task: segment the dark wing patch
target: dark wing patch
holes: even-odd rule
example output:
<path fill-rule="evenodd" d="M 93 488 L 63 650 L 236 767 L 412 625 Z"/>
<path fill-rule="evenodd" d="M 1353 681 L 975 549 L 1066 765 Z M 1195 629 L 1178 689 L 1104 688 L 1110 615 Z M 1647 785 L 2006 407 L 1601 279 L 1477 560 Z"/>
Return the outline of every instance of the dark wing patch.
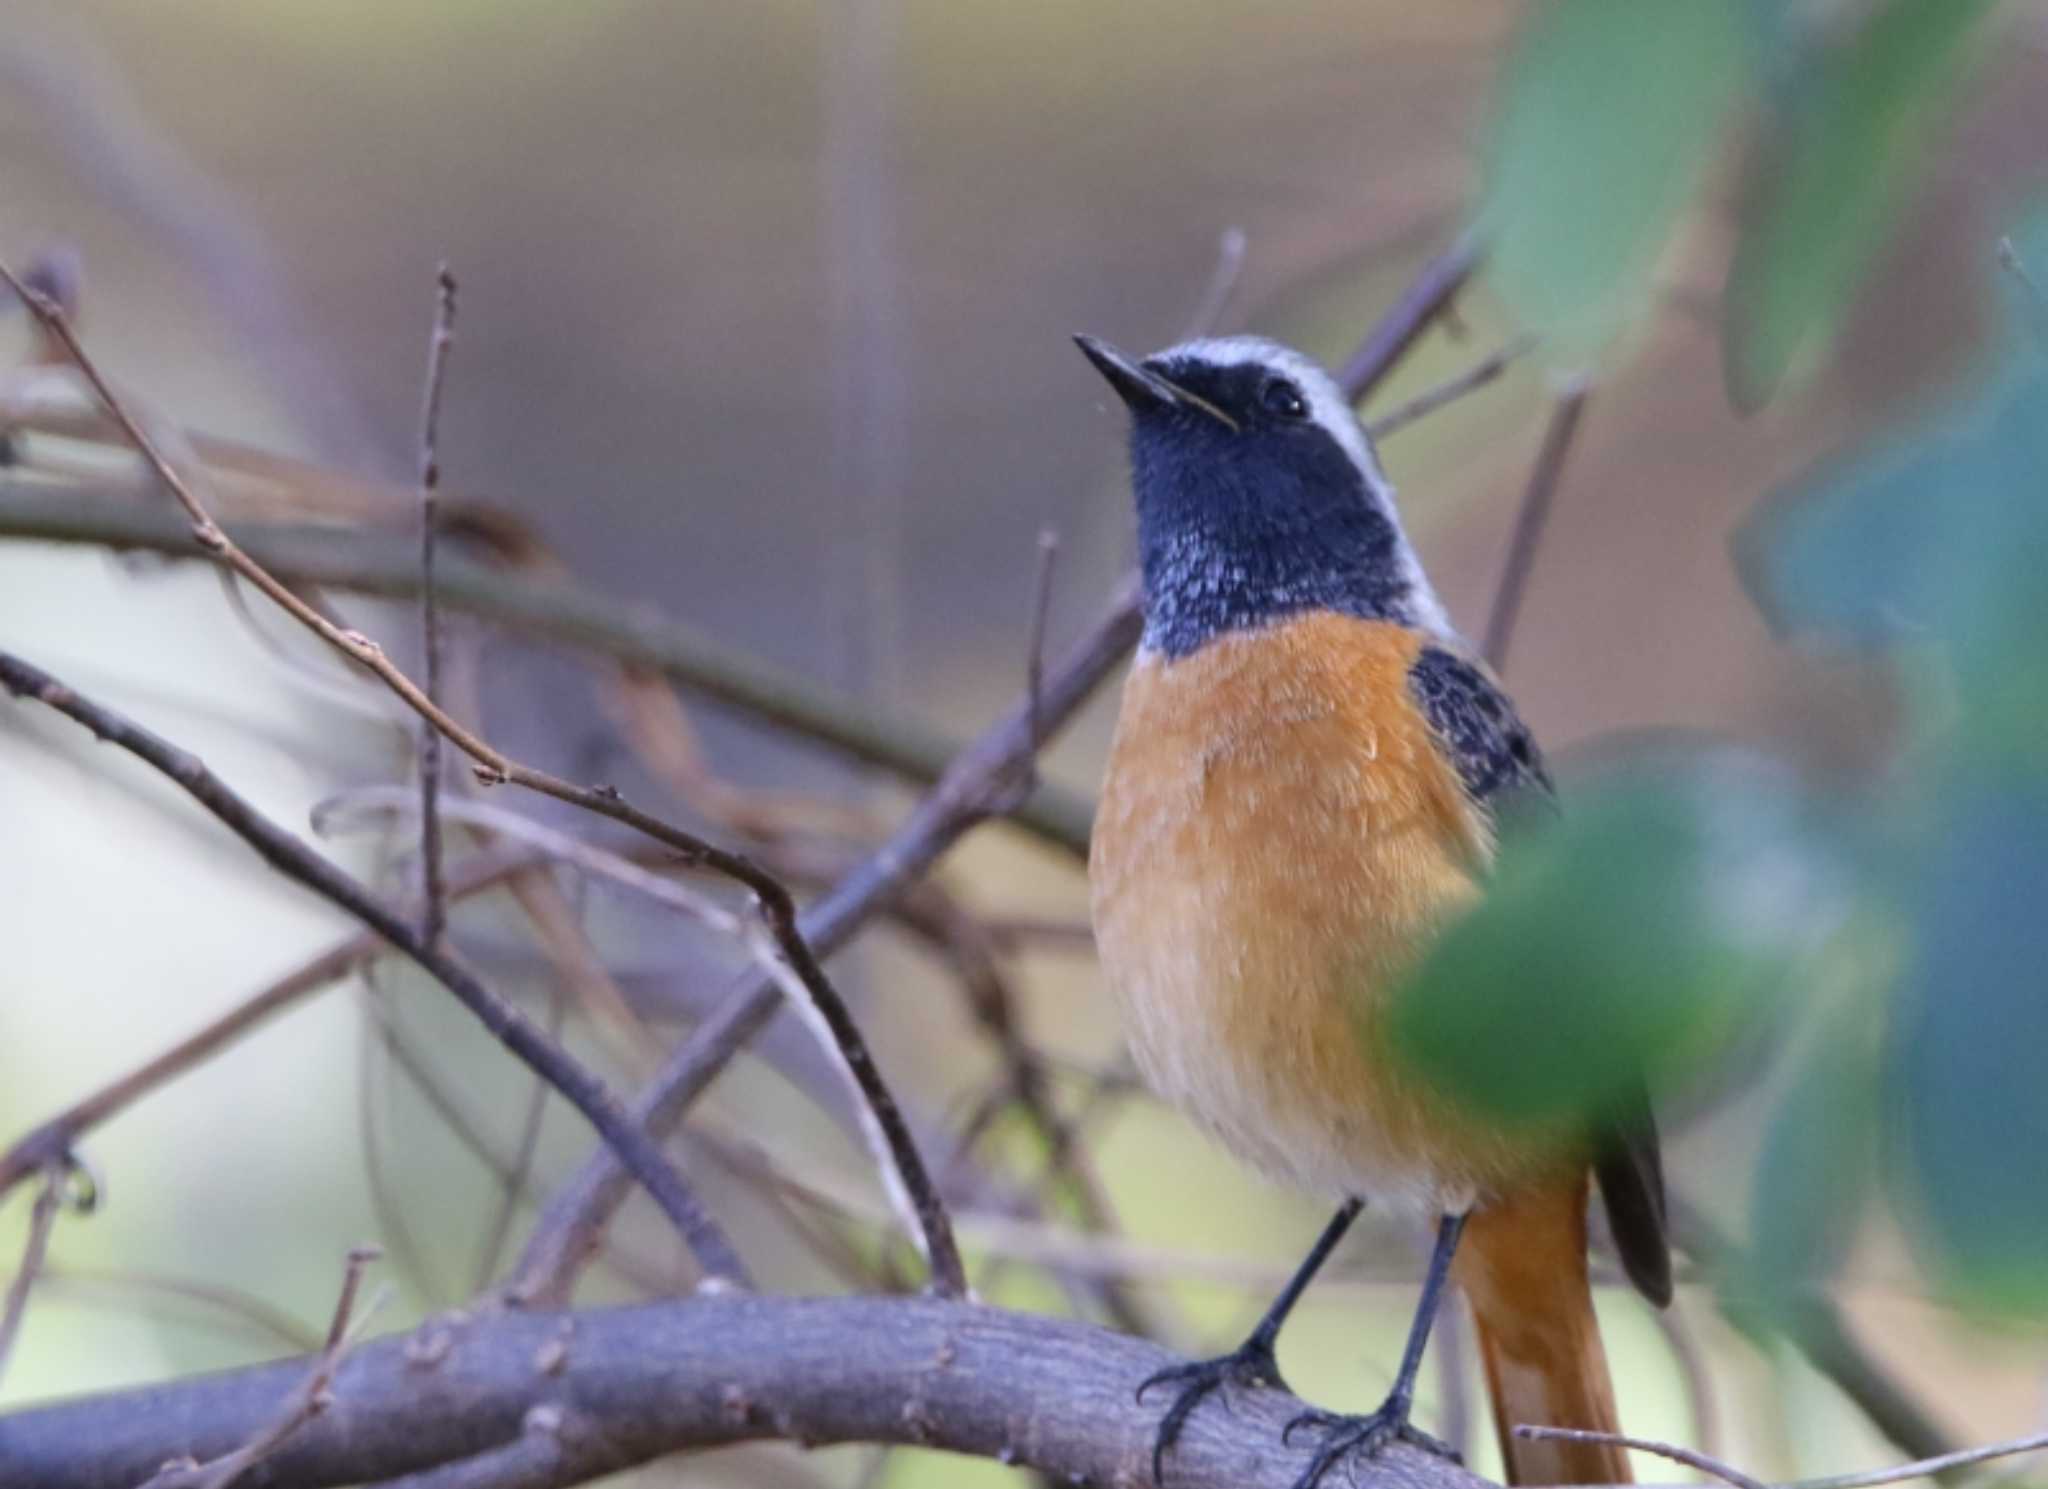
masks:
<path fill-rule="evenodd" d="M 1671 1302 L 1673 1289 L 1665 1195 L 1658 1136 L 1646 1093 L 1638 1086 L 1607 1126 L 1594 1166 L 1618 1257 L 1628 1278 L 1646 1298 L 1661 1308 Z"/>
<path fill-rule="evenodd" d="M 1471 797 L 1497 810 L 1511 798 L 1548 797 L 1552 787 L 1538 749 L 1510 700 L 1480 665 L 1447 649 L 1427 644 L 1409 669 L 1409 688 Z M 1647 1096 L 1638 1086 L 1601 1126 L 1595 1140 L 1595 1171 L 1621 1265 L 1633 1284 L 1652 1302 L 1662 1307 L 1672 1299 L 1672 1277 L 1659 1140 Z"/>
<path fill-rule="evenodd" d="M 1547 794 L 1552 787 L 1533 737 L 1507 696 L 1477 664 L 1447 649 L 1426 644 L 1410 666 L 1408 687 L 1470 794 L 1477 801 L 1496 806 L 1495 797 L 1523 791 L 1532 786 Z"/>

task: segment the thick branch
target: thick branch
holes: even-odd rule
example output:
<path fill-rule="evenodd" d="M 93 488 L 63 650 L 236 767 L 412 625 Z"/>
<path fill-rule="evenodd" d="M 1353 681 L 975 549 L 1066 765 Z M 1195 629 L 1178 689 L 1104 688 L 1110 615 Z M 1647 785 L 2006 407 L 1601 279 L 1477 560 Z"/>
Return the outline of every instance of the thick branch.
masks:
<path fill-rule="evenodd" d="M 925 1299 L 702 1297 L 653 1305 L 565 1314 L 497 1313 L 357 1346 L 334 1376 L 333 1403 L 245 1482 L 280 1489 L 303 1489 L 396 1477 L 514 1443 L 534 1408 L 553 1409 L 609 1449 L 592 1472 L 687 1449 L 772 1437 L 815 1445 L 860 1441 L 933 1446 L 1038 1468 L 1066 1483 L 1143 1484 L 1159 1407 L 1134 1402 L 1133 1384 L 1177 1358 L 1155 1346 L 1085 1324 Z M 0 1417 L 0 1459 L 9 1479 L 49 1489 L 131 1489 L 176 1455 L 215 1458 L 258 1433 L 307 1374 L 302 1360 L 75 1400 Z M 1309 1448 L 1284 1448 L 1279 1433 L 1302 1403 L 1277 1390 L 1234 1397 L 1231 1410 L 1195 1413 L 1173 1454 L 1173 1488 L 1287 1486 L 1308 1460 Z M 1402 1446 L 1359 1472 L 1368 1489 L 1476 1489 L 1481 1480 Z"/>

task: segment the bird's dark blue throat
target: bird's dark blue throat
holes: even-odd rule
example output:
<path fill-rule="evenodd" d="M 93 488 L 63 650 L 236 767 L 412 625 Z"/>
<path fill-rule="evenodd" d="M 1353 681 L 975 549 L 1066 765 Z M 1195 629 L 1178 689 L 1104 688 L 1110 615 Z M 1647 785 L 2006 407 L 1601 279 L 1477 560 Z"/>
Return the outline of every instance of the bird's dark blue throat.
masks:
<path fill-rule="evenodd" d="M 1147 616 L 1144 644 L 1170 658 L 1184 657 L 1220 637 L 1317 609 L 1413 625 L 1412 590 L 1399 532 L 1350 455 L 1315 421 L 1278 415 L 1262 406 L 1258 384 L 1272 379 L 1270 370 L 1254 366 L 1188 369 L 1160 363 L 1154 369 L 1215 405 L 1241 426 L 1235 429 L 1199 409 L 1175 405 L 1133 411 L 1131 458 Z"/>

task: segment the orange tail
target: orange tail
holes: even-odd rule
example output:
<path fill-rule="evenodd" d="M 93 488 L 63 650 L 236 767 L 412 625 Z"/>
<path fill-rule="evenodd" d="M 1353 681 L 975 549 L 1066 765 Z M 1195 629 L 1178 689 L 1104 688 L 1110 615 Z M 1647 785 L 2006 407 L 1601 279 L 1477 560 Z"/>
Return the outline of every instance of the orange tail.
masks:
<path fill-rule="evenodd" d="M 1583 1180 L 1528 1191 L 1470 1215 L 1453 1272 L 1471 1302 L 1509 1485 L 1630 1483 L 1628 1452 L 1613 1446 L 1515 1438 L 1511 1427 L 1520 1424 L 1561 1426 L 1609 1432 L 1619 1431 L 1611 1381 L 1595 1318 L 1588 1276 L 1586 1225 L 1587 1183 Z"/>

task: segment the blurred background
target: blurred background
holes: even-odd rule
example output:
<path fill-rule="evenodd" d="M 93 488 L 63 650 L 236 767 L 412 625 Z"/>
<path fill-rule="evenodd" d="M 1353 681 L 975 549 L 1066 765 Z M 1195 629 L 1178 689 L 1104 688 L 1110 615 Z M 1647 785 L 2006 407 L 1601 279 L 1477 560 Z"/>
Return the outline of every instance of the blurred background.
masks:
<path fill-rule="evenodd" d="M 2039 903 L 2042 842 L 1998 793 L 2033 788 L 2043 688 L 1999 683 L 2036 637 L 2032 605 L 1953 676 L 1909 625 L 1905 668 L 1864 621 L 1912 599 L 2038 589 L 2039 527 L 1987 519 L 1953 559 L 1925 530 L 1960 399 L 1997 399 L 2048 321 L 2026 245 L 2048 123 L 2048 13 L 2033 3 L 1701 5 L 1648 22 L 1616 3 L 1030 4 L 232 4 L 12 0 L 0 43 L 1 254 L 52 266 L 100 363 L 165 426 L 306 466 L 219 490 L 244 520 L 349 523 L 405 544 L 436 263 L 462 285 L 439 447 L 446 490 L 526 568 L 667 617 L 913 733 L 971 737 L 1022 688 L 1040 531 L 1058 533 L 1048 646 L 1082 633 L 1132 558 L 1119 410 L 1069 344 L 1078 329 L 1139 349 L 1177 340 L 1201 311 L 1340 363 L 1428 260 L 1471 231 L 1495 255 L 1365 409 L 1380 414 L 1534 332 L 1505 373 L 1383 443 L 1411 532 L 1460 627 L 1482 629 L 1519 499 L 1558 389 L 1592 381 L 1525 600 L 1506 681 L 1568 783 L 1612 756 L 1619 733 L 1675 730 L 1796 779 L 1799 871 L 1829 885 L 1768 997 L 1673 1017 L 1643 1038 L 1739 1061 L 1672 1060 L 1668 1166 L 1685 1201 L 1733 1237 L 1794 1232 L 1769 1279 L 1699 1256 L 1667 1321 L 1618 1288 L 1601 1298 L 1630 1430 L 1708 1447 L 1766 1478 L 1858 1468 L 1902 1453 L 1784 1328 L 1823 1296 L 1886 1374 L 1958 1443 L 2037 1430 L 2045 1411 L 2038 1214 L 2048 1115 L 1982 1047 L 2040 1055 L 2042 966 L 2024 945 L 1986 951 L 1963 1035 L 1918 1025 L 1940 980 Z M 541 1197 L 588 1151 L 584 1126 L 553 1102 L 533 1126 L 529 1084 L 435 987 L 387 961 L 319 994 L 118 1117 L 84 1145 L 106 1188 L 90 1218 L 64 1215 L 0 1388 L 0 1406 L 277 1355 L 318 1336 L 350 1243 L 383 1243 L 383 1331 L 458 1304 L 505 1267 Z M 1006 1068 L 950 954 L 884 925 L 835 963 L 923 1134 L 944 1165 L 986 1296 L 1141 1325 L 1192 1351 L 1233 1343 L 1321 1225 L 1320 1201 L 1269 1190 L 1124 1082 L 1117 1026 L 1089 954 L 1079 862 L 1014 827 L 988 827 L 942 866 L 1090 1175 L 1045 1186 L 1046 1135 L 988 1096 Z M 0 710 L 0 1138 L 23 1131 L 348 933 L 148 775 L 40 711 Z M 169 735 L 295 828 L 336 794 L 408 779 L 412 735 L 383 699 L 197 565 L 29 538 L 68 483 L 160 502 L 112 439 L 59 438 L 17 313 L 0 542 L 0 643 Z M 901 783 L 687 690 L 663 734 L 700 752 L 656 760 L 584 653 L 451 619 L 451 704 L 512 753 L 680 814 L 828 879 L 913 799 Z M 769 1284 L 795 1291 L 916 1281 L 825 1066 L 790 1019 L 713 1088 L 680 1152 Z M 1323 1403 L 1374 1402 L 1390 1378 L 1419 1266 L 1415 1235 L 1374 1219 L 1285 1339 L 1289 1380 Z M 563 875 L 563 897 L 639 1018 L 669 1043 L 731 984 L 738 953 L 605 886 Z M 492 979 L 629 1087 L 646 1069 L 567 998 L 523 908 L 488 894 L 458 909 L 457 942 Z M 1000 1482 L 1010 1470 L 916 1453 L 764 1446 L 640 1470 L 635 1483 Z M 636 1200 L 584 1299 L 688 1286 L 688 1261 Z M 1916 1231 L 1879 1139 L 1923 1164 L 1985 1150 L 1988 1176 Z M 1048 755 L 1044 774 L 1072 802 L 1094 791 L 1115 710 L 1108 688 Z M 1864 547 L 1799 519 L 1803 497 L 1852 506 L 1875 448 L 1896 518 Z M 351 868 L 410 892 L 412 828 L 383 816 L 327 839 Z M 1952 859 L 1962 909 L 1907 935 L 1924 902 L 1857 854 L 1880 838 L 1890 865 Z M 333 589 L 334 605 L 411 661 L 411 610 Z M 1862 1042 L 1833 1085 L 1800 1062 L 1831 1041 L 1799 1020 L 1820 1002 Z M 1967 757 L 1978 841 L 1912 789 Z M 1453 1335 L 1424 1419 L 1484 1414 Z M 1899 1090 L 1992 1093 L 1971 1120 L 1915 1122 Z M 2031 420 L 2015 415 L 1994 471 L 2039 498 Z M 1999 698 L 2003 732 L 1958 754 L 1945 742 L 1979 697 Z M 1991 1256 L 1938 1243 L 1959 1214 L 2024 1238 Z M 0 1209 L 0 1256 L 19 1256 L 31 1202 L 25 1185 Z M 1815 1204 L 1773 1233 L 1760 1170 Z M 548 803 L 496 793 L 488 804 L 581 831 Z M 1930 1074 L 1912 1056 L 1951 1035 L 1966 1048 Z"/>

